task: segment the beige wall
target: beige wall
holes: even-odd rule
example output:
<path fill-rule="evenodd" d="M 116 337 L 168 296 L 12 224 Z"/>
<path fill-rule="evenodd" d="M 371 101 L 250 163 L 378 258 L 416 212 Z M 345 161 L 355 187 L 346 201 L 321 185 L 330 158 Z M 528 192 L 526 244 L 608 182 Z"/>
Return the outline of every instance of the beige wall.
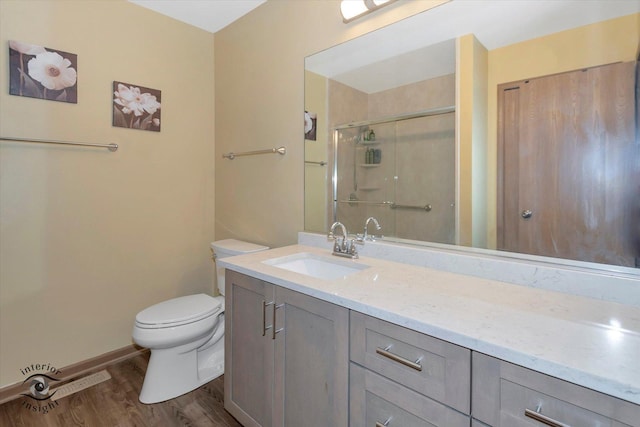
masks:
<path fill-rule="evenodd" d="M 289 1 L 271 0 L 215 35 L 216 65 L 216 238 L 235 237 L 273 246 L 281 246 L 297 242 L 297 232 L 303 230 L 304 164 L 303 114 L 304 98 L 304 57 L 341 42 L 427 9 L 442 2 L 422 0 L 409 2 L 399 1 L 350 24 L 343 24 L 339 11 L 339 1 Z M 287 146 L 287 156 L 266 155 L 239 158 L 232 161 L 222 159 L 220 154 L 230 151 L 254 150 L 281 146 Z"/>
<path fill-rule="evenodd" d="M 456 94 L 457 116 L 459 125 L 457 134 L 456 167 L 457 202 L 456 209 L 458 221 L 456 222 L 457 232 L 457 244 L 467 246 L 486 247 L 487 184 L 486 180 L 487 132 L 487 65 L 488 51 L 473 35 L 469 34 L 458 38 L 456 51 L 457 59 L 456 64 L 457 87 Z"/>
<path fill-rule="evenodd" d="M 26 1 L 0 0 L 0 135 L 120 144 L 119 151 L 0 142 L 0 387 L 25 379 L 18 369 L 33 363 L 49 363 L 60 368 L 131 344 L 131 330 L 136 312 L 155 302 L 183 294 L 212 291 L 212 275 L 209 242 L 213 240 L 214 116 L 214 36 L 122 0 L 100 1 Z M 8 95 L 8 42 L 11 38 L 78 54 L 79 100 L 76 105 Z M 162 131 L 158 133 L 111 127 L 112 80 L 118 80 L 162 90 Z"/>

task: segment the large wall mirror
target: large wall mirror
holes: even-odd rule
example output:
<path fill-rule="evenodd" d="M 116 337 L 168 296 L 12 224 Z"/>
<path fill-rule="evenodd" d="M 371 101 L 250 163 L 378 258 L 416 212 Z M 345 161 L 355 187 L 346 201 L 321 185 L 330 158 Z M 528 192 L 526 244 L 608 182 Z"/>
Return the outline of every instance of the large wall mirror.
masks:
<path fill-rule="evenodd" d="M 305 230 L 325 233 L 333 220 L 343 222 L 351 233 L 362 233 L 366 218 L 373 216 L 381 222 L 383 239 L 461 246 L 548 257 L 571 263 L 589 262 L 592 267 L 638 274 L 640 265 L 640 142 L 638 138 L 638 69 L 640 30 L 640 0 L 483 1 L 453 0 L 443 5 L 305 58 Z"/>

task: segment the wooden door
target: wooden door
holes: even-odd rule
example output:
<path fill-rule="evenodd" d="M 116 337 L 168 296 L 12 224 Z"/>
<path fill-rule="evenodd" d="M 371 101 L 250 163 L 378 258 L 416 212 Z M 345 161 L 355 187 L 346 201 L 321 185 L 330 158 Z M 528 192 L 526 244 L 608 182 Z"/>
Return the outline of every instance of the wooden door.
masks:
<path fill-rule="evenodd" d="M 276 291 L 277 310 L 275 349 L 274 397 L 273 418 L 275 427 L 311 427 L 348 426 L 348 389 L 349 355 L 348 345 L 349 311 L 345 308 L 277 286 Z"/>
<path fill-rule="evenodd" d="M 272 307 L 263 304 L 273 303 L 274 286 L 258 279 L 228 270 L 226 272 L 225 345 L 224 406 L 244 427 L 272 426 L 273 353 L 274 349 L 269 328 Z"/>
<path fill-rule="evenodd" d="M 640 255 L 640 144 L 636 137 L 635 62 L 613 64 L 533 79 L 499 86 L 498 161 L 498 249 L 516 252 L 633 267 Z"/>

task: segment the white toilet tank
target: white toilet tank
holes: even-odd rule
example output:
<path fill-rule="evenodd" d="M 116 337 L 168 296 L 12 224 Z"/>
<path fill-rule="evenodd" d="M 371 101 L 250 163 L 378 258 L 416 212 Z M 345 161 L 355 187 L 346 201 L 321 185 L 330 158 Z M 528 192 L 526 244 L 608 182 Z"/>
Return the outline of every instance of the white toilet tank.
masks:
<path fill-rule="evenodd" d="M 226 239 L 217 241 L 210 243 L 214 254 L 214 260 L 225 257 L 245 254 L 267 250 L 269 247 L 234 239 Z M 224 295 L 225 291 L 225 276 L 224 278 L 225 269 L 216 265 L 217 284 L 220 294 Z"/>

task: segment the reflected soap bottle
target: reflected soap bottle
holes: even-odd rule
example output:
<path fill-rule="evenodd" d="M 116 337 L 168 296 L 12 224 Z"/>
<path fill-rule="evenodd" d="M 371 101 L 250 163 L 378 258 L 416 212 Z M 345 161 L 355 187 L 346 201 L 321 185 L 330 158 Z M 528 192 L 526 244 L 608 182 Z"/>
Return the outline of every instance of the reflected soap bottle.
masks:
<path fill-rule="evenodd" d="M 371 163 L 377 164 L 381 163 L 381 149 L 377 148 L 379 149 L 373 149 L 373 162 Z"/>

